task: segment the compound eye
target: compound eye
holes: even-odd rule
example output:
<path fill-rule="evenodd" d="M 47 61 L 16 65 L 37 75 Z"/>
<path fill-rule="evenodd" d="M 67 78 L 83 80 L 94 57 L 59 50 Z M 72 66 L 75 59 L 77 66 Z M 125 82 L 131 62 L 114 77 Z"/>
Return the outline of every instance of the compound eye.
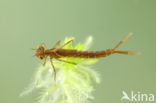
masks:
<path fill-rule="evenodd" d="M 40 59 L 43 59 L 43 57 L 40 57 Z"/>

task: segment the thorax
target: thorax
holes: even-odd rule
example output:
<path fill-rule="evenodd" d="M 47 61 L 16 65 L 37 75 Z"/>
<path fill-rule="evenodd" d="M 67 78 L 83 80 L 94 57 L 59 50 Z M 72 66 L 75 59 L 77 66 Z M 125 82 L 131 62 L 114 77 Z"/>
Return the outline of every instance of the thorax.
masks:
<path fill-rule="evenodd" d="M 59 57 L 56 52 L 57 50 L 58 49 L 55 48 L 51 49 L 45 50 L 44 54 L 47 56 L 49 56 L 51 58 L 59 58 Z"/>

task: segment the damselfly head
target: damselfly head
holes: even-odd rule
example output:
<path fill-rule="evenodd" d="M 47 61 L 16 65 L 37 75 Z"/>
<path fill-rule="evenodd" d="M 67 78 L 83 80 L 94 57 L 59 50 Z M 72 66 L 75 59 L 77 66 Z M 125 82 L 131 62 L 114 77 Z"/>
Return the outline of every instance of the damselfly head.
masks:
<path fill-rule="evenodd" d="M 44 57 L 44 47 L 42 45 L 38 45 L 36 48 L 36 51 L 35 56 L 39 57 L 41 59 L 45 58 Z"/>

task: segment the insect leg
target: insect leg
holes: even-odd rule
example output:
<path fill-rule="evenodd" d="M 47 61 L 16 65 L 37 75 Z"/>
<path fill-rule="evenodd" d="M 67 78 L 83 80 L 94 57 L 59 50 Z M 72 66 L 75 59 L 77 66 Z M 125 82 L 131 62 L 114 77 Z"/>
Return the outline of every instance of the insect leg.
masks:
<path fill-rule="evenodd" d="M 54 79 L 56 83 L 56 70 L 53 63 L 52 58 L 50 58 L 50 60 L 54 73 Z"/>
<path fill-rule="evenodd" d="M 72 42 L 72 46 L 74 49 L 74 40 L 71 40 L 66 43 L 61 47 L 60 46 L 61 49 L 67 45 L 71 42 Z"/>
<path fill-rule="evenodd" d="M 44 46 L 44 48 L 46 48 L 46 44 L 44 43 L 40 44 Z"/>
<path fill-rule="evenodd" d="M 59 44 L 60 46 L 60 42 L 61 42 L 59 39 L 53 47 L 54 48 L 56 48 Z"/>
<path fill-rule="evenodd" d="M 131 36 L 132 36 L 132 33 L 130 33 L 120 41 L 112 50 L 115 50 L 116 49 L 122 44 Z"/>
<path fill-rule="evenodd" d="M 44 67 L 46 63 L 46 59 L 45 57 L 43 64 Z"/>
<path fill-rule="evenodd" d="M 67 61 L 56 58 L 57 60 L 63 62 L 71 64 L 77 65 L 77 63 Z"/>

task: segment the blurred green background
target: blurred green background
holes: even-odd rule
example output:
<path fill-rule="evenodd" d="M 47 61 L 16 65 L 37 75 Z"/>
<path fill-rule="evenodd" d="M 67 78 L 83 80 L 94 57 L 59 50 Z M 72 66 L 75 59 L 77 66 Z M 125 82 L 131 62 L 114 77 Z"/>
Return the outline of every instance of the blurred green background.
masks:
<path fill-rule="evenodd" d="M 155 66 L 156 58 L 156 50 L 155 46 L 156 42 L 156 4 L 156 0 L 0 0 L 0 45 L 1 49 L 0 58 L 0 103 L 37 103 L 38 92 L 34 92 L 27 96 L 20 98 L 19 95 L 30 82 L 35 71 L 35 70 L 42 61 L 35 57 L 33 57 L 34 51 L 30 49 L 35 47 L 42 42 L 46 43 L 48 48 L 50 48 L 55 44 L 57 40 L 62 40 L 66 37 L 75 37 L 76 39 L 75 43 L 84 42 L 87 37 L 91 35 L 94 39 L 93 44 L 90 50 L 103 50 L 111 48 L 117 44 L 124 36 L 130 32 L 135 33 L 131 38 L 118 49 L 121 50 L 141 51 L 141 55 L 136 56 L 116 55 L 101 59 L 92 67 L 100 73 L 102 81 L 100 85 L 95 85 L 95 89 L 94 94 L 95 98 L 91 103 L 121 103 L 122 92 L 124 89 L 128 94 L 132 90 L 135 92 L 148 93 L 152 93 L 156 95 L 156 64 Z M 141 103 L 147 103 L 146 101 Z"/>

